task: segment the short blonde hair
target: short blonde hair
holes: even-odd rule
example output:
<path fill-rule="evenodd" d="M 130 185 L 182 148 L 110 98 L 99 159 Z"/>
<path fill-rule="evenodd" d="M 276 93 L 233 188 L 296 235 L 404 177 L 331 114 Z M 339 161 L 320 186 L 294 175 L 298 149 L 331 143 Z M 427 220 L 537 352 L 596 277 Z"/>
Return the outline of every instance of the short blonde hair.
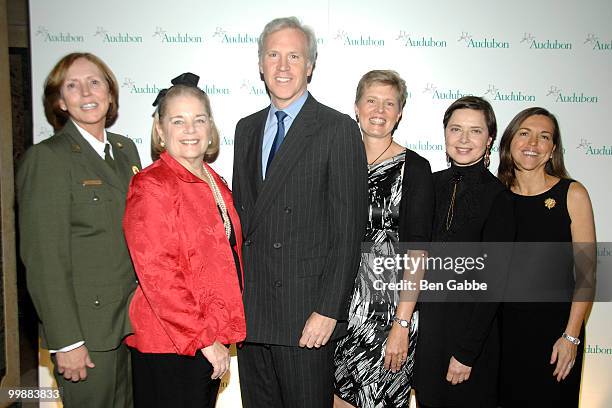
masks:
<path fill-rule="evenodd" d="M 405 82 L 395 70 L 372 70 L 363 75 L 358 84 L 356 92 L 355 104 L 357 104 L 363 95 L 363 94 L 368 87 L 376 83 L 385 85 L 389 85 L 396 89 L 398 93 L 398 102 L 401 110 L 405 105 L 407 97 L 407 87 Z"/>
<path fill-rule="evenodd" d="M 151 153 L 153 161 L 158 159 L 160 154 L 165 151 L 165 147 L 161 145 L 162 140 L 157 130 L 157 125 L 162 121 L 166 114 L 168 104 L 171 103 L 172 99 L 179 96 L 192 96 L 198 99 L 204 105 L 206 112 L 210 119 L 211 130 L 210 137 L 210 143 L 204 155 L 204 160 L 208 163 L 214 162 L 218 156 L 220 145 L 220 140 L 219 133 L 215 124 L 212 113 L 211 106 L 208 96 L 204 91 L 197 87 L 182 85 L 173 85 L 161 99 L 153 116 L 154 117 L 151 135 Z"/>

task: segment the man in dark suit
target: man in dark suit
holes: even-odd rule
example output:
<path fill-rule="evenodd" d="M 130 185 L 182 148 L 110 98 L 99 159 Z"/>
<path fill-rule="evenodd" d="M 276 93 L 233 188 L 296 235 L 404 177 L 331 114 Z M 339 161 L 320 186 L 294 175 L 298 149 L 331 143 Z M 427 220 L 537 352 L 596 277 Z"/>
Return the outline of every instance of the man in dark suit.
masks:
<path fill-rule="evenodd" d="M 306 90 L 316 59 L 316 37 L 294 17 L 276 19 L 267 24 L 259 39 L 259 68 L 271 98 L 271 106 L 240 120 L 236 128 L 233 179 L 234 199 L 241 218 L 245 238 L 243 251 L 245 275 L 244 301 L 247 324 L 247 339 L 238 355 L 242 397 L 244 407 L 330 407 L 333 402 L 333 341 L 345 333 L 348 303 L 359 261 L 360 246 L 367 216 L 367 163 L 358 127 L 351 118 L 319 103 Z"/>

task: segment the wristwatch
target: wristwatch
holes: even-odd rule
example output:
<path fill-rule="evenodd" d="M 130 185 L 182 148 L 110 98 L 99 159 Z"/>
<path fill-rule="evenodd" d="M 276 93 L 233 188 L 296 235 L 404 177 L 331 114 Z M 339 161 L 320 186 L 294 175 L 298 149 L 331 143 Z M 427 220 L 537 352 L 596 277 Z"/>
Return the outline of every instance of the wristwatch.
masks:
<path fill-rule="evenodd" d="M 579 339 L 575 337 L 571 336 L 564 332 L 561 337 L 567 340 L 576 346 L 580 344 L 580 339 Z"/>
<path fill-rule="evenodd" d="M 410 322 L 409 320 L 401 319 L 396 316 L 392 318 L 394 319 L 393 320 L 398 323 L 401 327 L 405 328 L 409 328 L 410 324 Z"/>

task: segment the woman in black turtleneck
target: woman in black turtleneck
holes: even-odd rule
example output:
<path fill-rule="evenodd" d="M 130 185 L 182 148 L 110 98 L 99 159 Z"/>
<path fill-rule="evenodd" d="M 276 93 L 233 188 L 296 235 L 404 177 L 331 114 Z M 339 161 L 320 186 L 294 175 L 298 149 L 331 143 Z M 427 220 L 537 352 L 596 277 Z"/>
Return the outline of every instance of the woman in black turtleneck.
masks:
<path fill-rule="evenodd" d="M 513 242 L 515 225 L 511 195 L 500 181 L 488 170 L 490 150 L 496 135 L 497 128 L 495 116 L 491 106 L 484 98 L 469 96 L 456 100 L 446 111 L 443 119 L 447 157 L 451 167 L 434 174 L 436 205 L 433 232 L 433 242 Z M 421 407 L 496 407 L 497 374 L 499 353 L 499 337 L 496 318 L 499 303 L 489 298 L 487 302 L 421 302 L 419 306 L 420 314 L 420 331 L 415 364 L 415 383 L 416 395 Z M 487 273 L 506 274 L 501 270 L 494 270 L 488 265 Z"/>

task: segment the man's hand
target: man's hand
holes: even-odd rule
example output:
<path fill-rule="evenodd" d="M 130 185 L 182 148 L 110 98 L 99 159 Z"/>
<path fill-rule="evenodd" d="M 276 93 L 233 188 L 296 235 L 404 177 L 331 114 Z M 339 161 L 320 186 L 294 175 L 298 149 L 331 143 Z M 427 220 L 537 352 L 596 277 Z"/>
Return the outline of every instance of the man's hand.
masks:
<path fill-rule="evenodd" d="M 326 345 L 330 338 L 337 322 L 335 319 L 324 316 L 317 313 L 313 312 L 306 322 L 299 342 L 299 347 L 317 348 Z"/>
<path fill-rule="evenodd" d="M 459 384 L 469 379 L 472 368 L 463 364 L 458 361 L 453 357 L 451 357 L 447 374 L 445 379 L 453 385 Z"/>
<path fill-rule="evenodd" d="M 85 345 L 82 345 L 73 350 L 65 352 L 59 352 L 55 353 L 58 373 L 68 380 L 75 382 L 87 379 L 87 368 L 94 368 L 95 364 L 91 360 L 87 349 Z"/>

